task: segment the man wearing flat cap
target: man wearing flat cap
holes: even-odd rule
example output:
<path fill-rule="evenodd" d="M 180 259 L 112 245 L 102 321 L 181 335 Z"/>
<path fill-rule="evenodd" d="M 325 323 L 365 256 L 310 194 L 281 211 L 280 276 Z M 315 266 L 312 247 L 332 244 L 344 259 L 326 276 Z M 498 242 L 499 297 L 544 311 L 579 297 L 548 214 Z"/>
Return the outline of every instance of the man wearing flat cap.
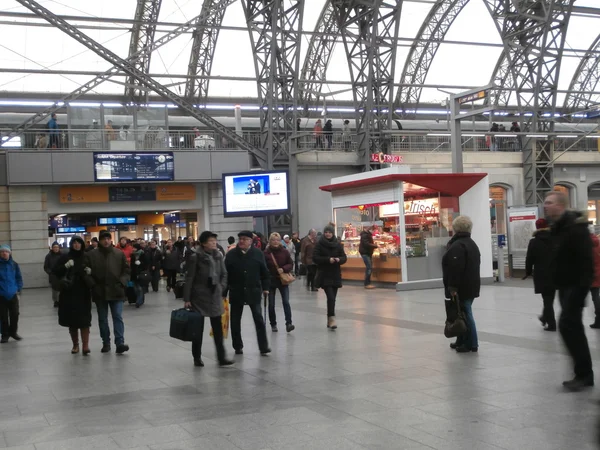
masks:
<path fill-rule="evenodd" d="M 269 293 L 270 283 L 270 275 L 262 251 L 252 246 L 253 236 L 251 231 L 241 231 L 238 235 L 238 245 L 227 253 L 225 263 L 228 275 L 228 282 L 231 316 L 231 323 L 232 343 L 236 354 L 243 354 L 243 343 L 241 335 L 241 319 L 245 303 L 250 307 L 253 317 L 257 334 L 259 349 L 262 355 L 266 355 L 271 351 L 268 345 L 265 323 L 261 310 L 261 296 Z"/>

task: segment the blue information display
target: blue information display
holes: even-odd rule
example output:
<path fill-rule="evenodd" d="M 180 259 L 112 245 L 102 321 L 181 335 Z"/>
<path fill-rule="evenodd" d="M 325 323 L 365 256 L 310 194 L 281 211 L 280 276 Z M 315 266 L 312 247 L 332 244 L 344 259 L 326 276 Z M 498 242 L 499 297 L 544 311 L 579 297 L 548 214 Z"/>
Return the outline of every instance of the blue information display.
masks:
<path fill-rule="evenodd" d="M 174 181 L 174 158 L 172 152 L 136 152 L 134 153 L 94 153 L 94 165 L 95 181 Z"/>
<path fill-rule="evenodd" d="M 137 218 L 134 216 L 127 217 L 102 217 L 98 219 L 98 225 L 102 226 L 103 225 L 133 225 L 137 224 Z"/>
<path fill-rule="evenodd" d="M 57 234 L 62 234 L 81 233 L 85 233 L 86 231 L 86 227 L 61 227 L 57 228 Z"/>

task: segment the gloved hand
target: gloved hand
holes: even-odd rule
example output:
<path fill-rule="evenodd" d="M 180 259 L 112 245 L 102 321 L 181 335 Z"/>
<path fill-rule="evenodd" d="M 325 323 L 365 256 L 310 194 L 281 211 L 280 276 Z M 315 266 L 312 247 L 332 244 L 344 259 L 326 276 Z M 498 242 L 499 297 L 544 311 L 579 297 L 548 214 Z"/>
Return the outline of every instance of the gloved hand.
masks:
<path fill-rule="evenodd" d="M 91 275 L 92 271 L 91 268 L 87 267 L 85 267 L 84 270 L 87 275 Z"/>
<path fill-rule="evenodd" d="M 134 264 L 137 266 L 138 266 L 142 263 L 138 260 L 136 260 Z"/>
<path fill-rule="evenodd" d="M 65 268 L 69 269 L 70 268 L 74 266 L 74 261 L 72 260 L 68 260 L 66 264 L 65 262 Z"/>

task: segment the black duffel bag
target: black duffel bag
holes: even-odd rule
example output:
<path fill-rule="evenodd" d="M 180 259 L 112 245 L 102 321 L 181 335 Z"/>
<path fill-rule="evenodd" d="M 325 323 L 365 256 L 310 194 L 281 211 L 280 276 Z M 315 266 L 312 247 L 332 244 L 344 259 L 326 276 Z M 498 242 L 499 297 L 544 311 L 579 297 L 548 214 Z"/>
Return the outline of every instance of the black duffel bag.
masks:
<path fill-rule="evenodd" d="M 187 342 L 194 340 L 196 333 L 201 329 L 198 325 L 198 321 L 204 318 L 198 313 L 184 308 L 176 310 L 173 310 L 171 314 L 170 327 L 169 333 L 170 337 Z"/>
<path fill-rule="evenodd" d="M 173 286 L 173 291 L 176 298 L 177 299 L 183 299 L 184 296 L 185 280 L 183 279 L 179 280 L 177 280 L 174 287 Z"/>
<path fill-rule="evenodd" d="M 453 295 L 451 299 L 445 300 L 446 318 L 444 333 L 445 337 L 450 338 L 460 336 L 466 333 L 467 327 L 463 312 L 460 307 L 460 302 L 457 295 Z"/>

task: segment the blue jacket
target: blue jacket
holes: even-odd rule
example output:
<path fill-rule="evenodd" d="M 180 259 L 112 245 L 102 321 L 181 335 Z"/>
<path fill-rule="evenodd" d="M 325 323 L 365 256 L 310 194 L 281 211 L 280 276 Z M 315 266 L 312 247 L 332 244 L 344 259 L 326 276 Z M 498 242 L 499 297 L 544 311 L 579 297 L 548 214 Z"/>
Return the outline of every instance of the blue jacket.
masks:
<path fill-rule="evenodd" d="M 49 129 L 51 134 L 58 134 L 58 130 L 59 128 L 56 119 L 53 119 L 53 118 L 49 120 L 48 125 L 48 129 Z"/>
<path fill-rule="evenodd" d="M 23 282 L 21 272 L 18 264 L 13 260 L 11 255 L 8 260 L 0 259 L 0 297 L 5 301 L 11 301 L 15 295 L 23 289 Z"/>

